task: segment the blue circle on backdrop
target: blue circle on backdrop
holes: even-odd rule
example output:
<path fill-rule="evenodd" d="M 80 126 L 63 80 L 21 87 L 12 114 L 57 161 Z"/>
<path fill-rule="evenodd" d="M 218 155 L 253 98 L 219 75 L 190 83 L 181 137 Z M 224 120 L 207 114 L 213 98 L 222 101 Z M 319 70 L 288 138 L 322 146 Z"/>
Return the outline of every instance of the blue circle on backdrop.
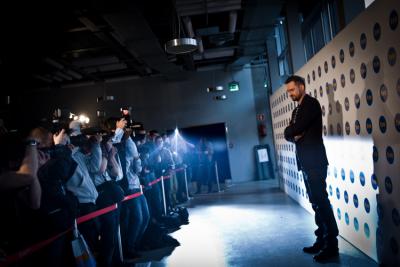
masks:
<path fill-rule="evenodd" d="M 347 191 L 344 191 L 344 199 L 347 204 L 348 202 L 349 198 L 348 200 L 348 195 Z"/>
<path fill-rule="evenodd" d="M 395 30 L 397 28 L 398 22 L 398 15 L 396 11 L 397 10 L 392 10 L 390 14 L 389 21 L 389 25 L 391 29 L 391 30 Z"/>
<path fill-rule="evenodd" d="M 348 226 L 349 224 L 349 216 L 347 212 L 345 214 L 345 221 Z"/>
<path fill-rule="evenodd" d="M 379 157 L 378 151 L 376 147 L 377 146 L 373 146 L 373 161 L 376 162 L 378 161 Z"/>
<path fill-rule="evenodd" d="M 355 208 L 358 208 L 359 202 L 358 203 L 358 198 L 356 194 L 354 194 L 353 197 L 353 201 Z"/>
<path fill-rule="evenodd" d="M 335 78 L 334 77 L 332 84 L 333 90 L 336 91 L 337 89 L 337 82 Z M 399 78 L 398 87 L 400 88 L 400 80 Z M 398 90 L 400 96 L 400 89 Z"/>
<path fill-rule="evenodd" d="M 367 118 L 366 123 L 366 130 L 368 134 L 371 134 L 373 129 L 372 126 L 372 122 L 370 118 Z"/>
<path fill-rule="evenodd" d="M 400 113 L 397 113 L 395 116 L 395 127 L 398 132 L 400 132 Z"/>
<path fill-rule="evenodd" d="M 318 90 L 314 89 L 314 98 L 317 98 L 317 91 Z"/>
<path fill-rule="evenodd" d="M 365 64 L 366 63 L 362 63 L 360 67 L 360 74 L 363 79 L 365 79 L 367 75 L 367 68 Z"/>
<path fill-rule="evenodd" d="M 343 74 L 341 74 L 341 85 L 343 89 L 345 86 L 345 75 Z"/>
<path fill-rule="evenodd" d="M 337 113 L 341 113 L 342 111 L 342 106 L 341 106 L 339 101 L 336 101 L 336 111 Z"/>
<path fill-rule="evenodd" d="M 337 126 L 337 133 L 338 135 L 342 135 L 342 127 L 340 123 L 338 123 Z"/>
<path fill-rule="evenodd" d="M 380 116 L 379 121 L 379 126 L 382 133 L 385 133 L 387 129 L 387 124 L 386 120 L 384 116 Z"/>
<path fill-rule="evenodd" d="M 363 32 L 360 36 L 360 47 L 364 50 L 366 47 L 367 43 L 366 34 L 364 33 Z"/>
<path fill-rule="evenodd" d="M 320 96 L 323 97 L 323 89 L 321 85 L 319 89 L 320 92 Z"/>
<path fill-rule="evenodd" d="M 324 70 L 326 74 L 328 71 L 328 64 L 326 60 L 324 63 Z"/>
<path fill-rule="evenodd" d="M 329 83 L 326 83 L 326 87 L 325 85 L 326 90 L 326 94 L 329 95 L 330 91 L 330 87 Z"/>
<path fill-rule="evenodd" d="M 386 150 L 386 154 L 387 160 L 390 164 L 393 164 L 394 160 L 394 152 L 393 150 L 389 145 Z"/>
<path fill-rule="evenodd" d="M 398 211 L 395 207 L 392 211 L 392 217 L 393 223 L 396 224 L 394 225 L 398 227 L 400 224 L 400 216 Z"/>
<path fill-rule="evenodd" d="M 384 211 L 382 206 L 379 202 L 377 205 L 377 213 L 380 220 L 382 220 L 384 216 Z"/>
<path fill-rule="evenodd" d="M 336 61 L 335 56 L 332 55 L 331 60 L 331 64 L 333 69 L 334 69 L 336 65 Z"/>
<path fill-rule="evenodd" d="M 343 63 L 344 61 L 344 51 L 345 50 L 341 49 L 339 54 L 340 62 Z"/>
<path fill-rule="evenodd" d="M 393 185 L 390 177 L 388 175 L 385 179 L 385 188 L 388 194 L 391 194 L 393 189 Z"/>
<path fill-rule="evenodd" d="M 309 85 L 310 83 L 310 75 L 308 73 L 307 77 L 307 81 Z"/>
<path fill-rule="evenodd" d="M 385 102 L 386 102 L 388 95 L 388 91 L 386 86 L 384 85 L 386 84 L 382 84 L 380 88 L 380 96 L 382 101 Z"/>
<path fill-rule="evenodd" d="M 321 68 L 322 67 L 318 66 L 318 77 L 321 77 Z"/>
<path fill-rule="evenodd" d="M 371 183 L 374 190 L 377 190 L 378 189 L 378 185 L 377 176 L 374 174 L 372 174 L 371 179 Z"/>
<path fill-rule="evenodd" d="M 366 198 L 365 197 L 364 203 L 364 207 L 366 212 L 369 213 L 370 211 L 370 204 L 368 199 Z"/>
<path fill-rule="evenodd" d="M 395 48 L 391 47 L 390 47 L 388 51 L 388 55 L 387 56 L 388 62 L 390 66 L 394 66 L 396 64 L 396 60 L 397 56 Z"/>
<path fill-rule="evenodd" d="M 364 186 L 365 186 L 365 176 L 363 172 L 360 172 L 359 176 L 361 185 Z"/>
<path fill-rule="evenodd" d="M 338 168 L 334 167 L 334 177 L 337 178 L 337 169 Z"/>
<path fill-rule="evenodd" d="M 351 69 L 350 72 L 350 79 L 351 83 L 354 83 L 355 81 L 355 74 L 354 69 Z"/>
<path fill-rule="evenodd" d="M 373 28 L 373 35 L 375 40 L 378 41 L 380 39 L 381 33 L 381 28 L 379 23 L 375 23 L 374 27 Z"/>
<path fill-rule="evenodd" d="M 354 218 L 354 227 L 357 232 L 359 229 L 359 223 L 357 218 Z"/>
<path fill-rule="evenodd" d="M 342 181 L 343 180 L 345 180 L 345 171 L 342 167 L 341 172 Z"/>
<path fill-rule="evenodd" d="M 349 122 L 346 122 L 345 125 L 345 130 L 347 135 L 351 134 L 350 133 L 350 126 Z"/>
<path fill-rule="evenodd" d="M 356 120 L 355 123 L 355 131 L 358 136 L 360 133 L 360 124 L 358 120 Z"/>
<path fill-rule="evenodd" d="M 357 109 L 360 107 L 360 98 L 358 94 L 356 94 L 354 99 L 355 105 Z"/>
<path fill-rule="evenodd" d="M 392 251 L 393 254 L 397 255 L 399 250 L 397 242 L 395 238 L 393 236 L 390 241 L 390 244 Z"/>
<path fill-rule="evenodd" d="M 380 65 L 380 60 L 378 56 L 375 56 L 373 59 L 373 69 L 375 73 L 377 73 L 380 71 L 381 63 Z"/>
<path fill-rule="evenodd" d="M 349 44 L 349 53 L 351 57 L 353 57 L 355 52 L 355 49 L 354 44 L 355 43 L 351 42 Z"/>
<path fill-rule="evenodd" d="M 370 229 L 367 223 L 365 223 L 364 226 L 364 232 L 367 238 L 371 237 L 370 236 Z"/>
<path fill-rule="evenodd" d="M 371 106 L 373 102 L 373 97 L 372 90 L 370 89 L 368 89 L 366 93 L 366 101 L 369 106 Z"/>
<path fill-rule="evenodd" d="M 354 173 L 351 169 L 350 171 L 350 179 L 351 183 L 354 183 L 355 177 L 354 178 Z"/>
<path fill-rule="evenodd" d="M 341 220 L 341 212 L 339 208 L 337 210 L 337 215 L 339 220 Z"/>
<path fill-rule="evenodd" d="M 350 107 L 350 105 L 348 97 L 345 97 L 345 103 L 344 101 L 345 106 L 345 110 L 348 111 Z"/>
<path fill-rule="evenodd" d="M 312 78 L 314 82 L 315 80 L 315 71 L 313 69 L 312 74 Z"/>
<path fill-rule="evenodd" d="M 331 184 L 329 187 L 329 192 L 332 197 L 333 193 L 333 192 Z"/>
<path fill-rule="evenodd" d="M 338 201 L 340 198 L 340 192 L 339 188 L 336 188 L 336 194 Z"/>
<path fill-rule="evenodd" d="M 325 116 L 325 106 L 322 106 L 321 111 L 322 109 L 322 115 Z"/>

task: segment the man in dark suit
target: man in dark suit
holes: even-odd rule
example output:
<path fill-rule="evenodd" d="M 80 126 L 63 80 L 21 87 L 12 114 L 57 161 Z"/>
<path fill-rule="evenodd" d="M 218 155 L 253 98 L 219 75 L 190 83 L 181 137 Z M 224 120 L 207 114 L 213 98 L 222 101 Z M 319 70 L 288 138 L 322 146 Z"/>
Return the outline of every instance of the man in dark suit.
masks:
<path fill-rule="evenodd" d="M 315 221 L 318 228 L 315 232 L 316 240 L 312 246 L 303 248 L 304 252 L 312 254 L 318 254 L 313 257 L 317 261 L 325 261 L 339 255 L 338 250 L 338 230 L 334 215 L 332 210 L 326 189 L 326 179 L 328 162 L 322 136 L 322 114 L 320 105 L 318 100 L 306 94 L 305 89 L 305 82 L 302 77 L 293 75 L 285 81 L 287 92 L 293 101 L 298 102 L 298 106 L 293 110 L 290 125 L 285 129 L 284 134 L 286 140 L 295 143 L 296 149 L 296 156 L 298 169 L 302 171 L 305 185 L 312 207 L 315 212 Z"/>

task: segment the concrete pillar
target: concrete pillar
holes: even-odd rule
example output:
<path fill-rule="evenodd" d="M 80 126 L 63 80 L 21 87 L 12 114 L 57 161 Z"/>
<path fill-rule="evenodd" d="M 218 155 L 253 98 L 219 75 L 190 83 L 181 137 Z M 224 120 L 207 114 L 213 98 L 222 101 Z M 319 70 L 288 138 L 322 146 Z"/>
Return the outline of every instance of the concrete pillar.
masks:
<path fill-rule="evenodd" d="M 266 41 L 267 49 L 268 64 L 269 68 L 270 80 L 272 91 L 273 92 L 280 88 L 281 84 L 281 80 L 279 74 L 278 58 L 275 38 L 271 36 L 272 37 L 268 37 Z"/>
<path fill-rule="evenodd" d="M 354 18 L 364 10 L 365 10 L 365 0 L 350 0 L 352 1 L 344 0 L 337 0 L 336 3 L 337 3 L 338 17 L 340 30 L 341 30 L 347 26 Z"/>
<path fill-rule="evenodd" d="M 286 18 L 288 35 L 289 49 L 291 57 L 293 73 L 296 73 L 305 63 L 304 45 L 302 37 L 301 24 L 298 8 L 298 2 L 292 0 L 287 2 L 286 9 Z"/>

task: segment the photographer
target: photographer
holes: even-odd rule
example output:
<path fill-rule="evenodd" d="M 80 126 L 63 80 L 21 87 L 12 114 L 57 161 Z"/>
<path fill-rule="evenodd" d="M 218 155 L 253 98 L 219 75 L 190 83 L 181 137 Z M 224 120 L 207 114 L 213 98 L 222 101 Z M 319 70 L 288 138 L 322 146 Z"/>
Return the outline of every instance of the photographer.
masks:
<path fill-rule="evenodd" d="M 123 178 L 123 174 L 121 165 L 117 150 L 112 144 L 112 139 L 113 134 L 103 136 L 101 143 L 102 158 L 99 172 L 90 173 L 97 189 L 99 194 L 96 204 L 100 209 L 122 201 L 124 197 L 124 192 L 117 182 Z M 99 266 L 115 266 L 120 264 L 117 247 L 118 237 L 119 209 L 105 214 L 99 217 L 100 223 L 100 234 L 101 238 L 100 243 L 100 261 Z"/>
<path fill-rule="evenodd" d="M 77 167 L 72 176 L 66 184 L 68 190 L 69 190 L 78 198 L 79 204 L 79 216 L 94 212 L 97 208 L 95 204 L 98 196 L 98 192 L 90 175 L 90 173 L 94 173 L 99 172 L 101 163 L 102 155 L 100 147 L 101 136 L 99 135 L 93 136 L 89 138 L 82 134 L 71 138 L 72 150 L 72 157 L 77 164 Z M 97 217 L 84 223 L 80 224 L 80 231 L 84 236 L 92 249 L 96 247 L 98 234 L 98 222 Z"/>
<path fill-rule="evenodd" d="M 40 220 L 34 232 L 39 232 L 41 239 L 49 237 L 64 231 L 71 227 L 78 213 L 78 200 L 72 193 L 66 189 L 66 184 L 75 171 L 77 164 L 72 158 L 70 149 L 65 145 L 68 141 L 68 137 L 65 133 L 65 130 L 61 130 L 52 136 L 51 132 L 43 127 L 37 127 L 32 131 L 31 135 L 41 142 L 38 147 L 40 157 L 38 175 L 42 189 L 42 204 L 40 208 Z M 49 245 L 44 251 L 45 256 L 40 257 L 46 259 L 44 266 L 67 266 L 71 265 L 72 251 L 71 251 L 67 236 L 62 236 Z M 38 261 L 43 265 L 43 260 Z"/>
<path fill-rule="evenodd" d="M 142 170 L 140 158 L 135 144 L 130 136 L 131 130 L 126 128 L 126 120 L 122 118 L 123 119 L 109 118 L 106 123 L 109 131 L 113 131 L 115 134 L 112 140 L 118 151 L 121 162 L 123 174 L 123 178 L 120 182 L 121 187 L 125 190 L 125 195 L 130 195 L 136 193 L 141 192 L 141 184 L 138 176 Z M 147 202 L 145 197 L 142 194 L 141 196 L 131 199 L 122 203 L 121 214 L 121 229 L 124 247 L 124 253 L 126 258 L 136 258 L 140 256 L 136 253 L 137 247 L 140 242 L 149 222 L 149 212 Z"/>
<path fill-rule="evenodd" d="M 1 153 L 0 178 L 0 203 L 2 211 L 5 216 L 1 221 L 0 247 L 7 252 L 12 252 L 24 245 L 29 239 L 28 235 L 24 237 L 24 233 L 29 234 L 26 230 L 26 219 L 40 207 L 41 201 L 41 189 L 37 175 L 37 171 L 39 167 L 39 159 L 37 147 L 37 141 L 30 138 L 24 140 L 20 135 L 13 133 L 1 135 L 0 142 Z"/>

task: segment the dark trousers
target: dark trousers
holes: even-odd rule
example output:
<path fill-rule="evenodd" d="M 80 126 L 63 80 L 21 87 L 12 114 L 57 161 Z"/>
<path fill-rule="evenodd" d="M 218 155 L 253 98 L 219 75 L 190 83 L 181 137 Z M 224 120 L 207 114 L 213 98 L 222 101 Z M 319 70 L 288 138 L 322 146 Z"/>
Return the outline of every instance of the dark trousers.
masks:
<path fill-rule="evenodd" d="M 139 244 L 148 225 L 149 221 L 149 211 L 146 199 L 143 194 L 141 196 L 129 200 L 122 203 L 121 214 L 121 231 L 123 246 L 123 250 L 127 252 L 133 252 Z"/>
<path fill-rule="evenodd" d="M 145 197 L 146 197 L 151 218 L 153 218 L 157 220 L 160 220 L 163 214 L 163 205 L 162 194 L 161 190 L 162 190 L 161 186 L 161 182 L 158 183 L 153 185 L 151 189 L 145 191 Z"/>
<path fill-rule="evenodd" d="M 120 259 L 118 244 L 119 216 L 119 209 L 117 209 L 102 215 L 98 218 L 100 222 L 100 236 L 101 236 L 99 252 L 99 266 L 116 266 L 119 264 L 121 264 Z M 107 192 L 101 191 L 100 192 L 96 203 L 99 209 L 104 208 L 110 206 L 113 202 L 112 197 Z"/>
<path fill-rule="evenodd" d="M 315 222 L 318 228 L 314 231 L 317 238 L 317 242 L 321 243 L 328 247 L 337 247 L 338 243 L 337 239 L 338 233 L 338 229 L 333 212 L 331 207 L 326 188 L 326 184 L 327 167 L 319 168 L 303 171 L 305 185 L 309 198 L 309 200 L 315 213 Z"/>
<path fill-rule="evenodd" d="M 78 225 L 78 229 L 85 239 L 88 244 L 89 248 L 93 251 L 97 249 L 98 247 L 98 236 L 100 225 L 98 218 L 94 218 Z M 82 216 L 88 214 L 97 210 L 97 208 L 95 204 L 91 203 L 79 203 L 79 216 Z"/>

